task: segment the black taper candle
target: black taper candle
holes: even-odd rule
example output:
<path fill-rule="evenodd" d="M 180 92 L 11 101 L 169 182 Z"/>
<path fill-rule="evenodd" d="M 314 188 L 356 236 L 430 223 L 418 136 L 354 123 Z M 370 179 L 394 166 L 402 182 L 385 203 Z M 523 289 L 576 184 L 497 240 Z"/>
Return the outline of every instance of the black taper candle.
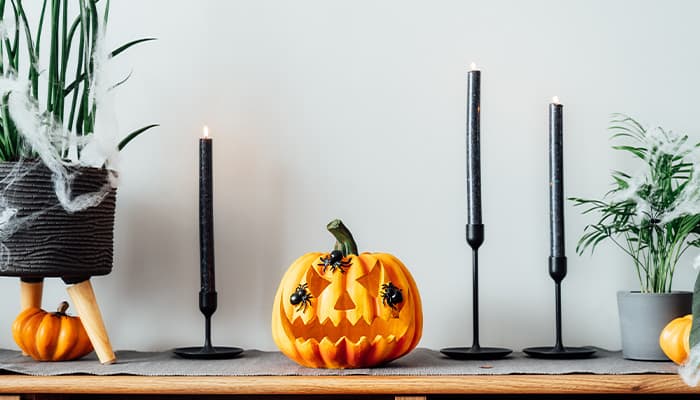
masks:
<path fill-rule="evenodd" d="M 567 273 L 567 260 L 565 255 L 564 234 L 563 148 L 563 107 L 559 102 L 559 98 L 555 97 L 549 105 L 549 131 L 550 141 L 549 151 L 550 173 L 550 243 L 551 251 L 549 259 L 549 275 L 555 283 L 555 323 L 556 341 L 553 347 L 546 346 L 542 347 L 530 347 L 523 349 L 524 353 L 531 357 L 553 359 L 578 359 L 590 357 L 597 352 L 592 348 L 587 346 L 581 347 L 565 347 L 562 338 L 562 297 L 561 284 Z"/>
<path fill-rule="evenodd" d="M 512 349 L 492 347 L 481 347 L 479 335 L 479 293 L 478 286 L 479 274 L 478 270 L 479 264 L 478 252 L 480 247 L 484 242 L 484 226 L 482 222 L 481 205 L 480 152 L 480 72 L 472 62 L 468 77 L 467 133 L 467 181 L 468 203 L 468 222 L 466 226 L 466 239 L 472 250 L 472 315 L 473 341 L 471 347 L 456 347 L 440 349 L 441 353 L 451 358 L 460 359 L 497 359 L 505 357 L 511 353 Z"/>
<path fill-rule="evenodd" d="M 243 348 L 213 346 L 211 338 L 212 334 L 212 316 L 217 308 L 217 293 L 215 288 L 214 237 L 213 201 L 212 146 L 212 140 L 209 136 L 207 127 L 205 125 L 203 135 L 200 139 L 199 170 L 199 205 L 200 251 L 200 271 L 201 283 L 199 295 L 199 308 L 205 318 L 205 341 L 203 347 L 184 347 L 175 349 L 174 353 L 181 357 L 191 359 L 227 359 L 237 357 L 243 352 Z"/>
<path fill-rule="evenodd" d="M 212 140 L 208 135 L 208 131 L 205 127 L 204 135 L 200 140 L 200 153 L 199 176 L 200 181 L 199 194 L 200 251 L 200 274 L 201 278 L 200 295 L 200 309 L 206 315 L 215 311 L 216 307 L 215 272 L 214 241 L 213 192 L 212 155 Z"/>
<path fill-rule="evenodd" d="M 549 149 L 550 163 L 550 248 L 552 257 L 565 257 L 564 232 L 564 193 L 563 186 L 564 182 L 563 171 L 563 123 L 562 119 L 563 111 L 563 107 L 555 96 L 549 107 L 549 123 L 550 145 Z"/>
<path fill-rule="evenodd" d="M 472 70 L 468 72 L 468 96 L 467 119 L 467 176 L 468 198 L 468 224 L 482 224 L 481 201 L 480 153 L 480 72 L 472 64 Z"/>

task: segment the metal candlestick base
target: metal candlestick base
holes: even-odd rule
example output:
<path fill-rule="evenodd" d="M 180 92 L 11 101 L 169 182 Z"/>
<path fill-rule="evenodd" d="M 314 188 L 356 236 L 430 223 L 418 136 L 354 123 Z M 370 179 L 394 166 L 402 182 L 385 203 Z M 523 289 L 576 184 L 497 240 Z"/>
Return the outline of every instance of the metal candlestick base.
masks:
<path fill-rule="evenodd" d="M 591 357 L 595 353 L 595 349 L 587 346 L 583 347 L 564 347 L 562 339 L 561 292 L 561 282 L 567 274 L 567 262 L 566 257 L 549 257 L 549 273 L 555 284 L 556 344 L 551 347 L 532 347 L 523 349 L 524 353 L 533 358 L 554 359 L 579 359 Z"/>
<path fill-rule="evenodd" d="M 471 347 L 454 347 L 441 349 L 440 352 L 446 356 L 454 359 L 463 360 L 490 360 L 503 358 L 512 353 L 512 349 L 491 347 L 481 347 L 479 343 L 479 316 L 478 301 L 479 297 L 478 292 L 478 249 L 484 241 L 484 224 L 467 224 L 467 241 L 472 249 L 473 289 L 473 343 Z"/>
<path fill-rule="evenodd" d="M 180 357 L 190 359 L 230 359 L 240 356 L 244 350 L 237 347 L 220 347 L 211 345 L 211 318 L 217 307 L 217 293 L 214 291 L 200 291 L 199 296 L 199 303 L 200 311 L 205 315 L 205 342 L 203 346 L 199 347 L 189 347 L 177 348 L 173 350 L 174 354 Z"/>
<path fill-rule="evenodd" d="M 587 358 L 593 355 L 597 351 L 591 347 L 563 347 L 559 348 L 555 347 L 532 347 L 523 349 L 523 352 L 529 356 L 534 358 L 553 359 L 578 359 Z"/>
<path fill-rule="evenodd" d="M 509 355 L 512 351 L 512 349 L 491 347 L 453 347 L 449 348 L 444 348 L 440 350 L 441 353 L 450 358 L 461 360 L 491 360 L 503 358 Z"/>
<path fill-rule="evenodd" d="M 236 347 L 221 347 L 218 346 L 214 347 L 186 347 L 173 350 L 174 354 L 180 357 L 190 359 L 229 359 L 237 357 L 243 353 L 243 349 Z"/>

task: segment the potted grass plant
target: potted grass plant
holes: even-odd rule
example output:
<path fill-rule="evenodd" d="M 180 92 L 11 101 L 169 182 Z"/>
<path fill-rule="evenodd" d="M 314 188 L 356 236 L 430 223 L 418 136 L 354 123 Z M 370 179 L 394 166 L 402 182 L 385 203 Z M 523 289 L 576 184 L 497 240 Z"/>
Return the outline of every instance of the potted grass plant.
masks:
<path fill-rule="evenodd" d="M 610 128 L 612 139 L 621 142 L 612 148 L 630 154 L 640 162 L 642 168 L 635 174 L 613 171 L 613 188 L 601 199 L 571 198 L 575 205 L 584 208 L 583 213 L 597 215 L 597 222 L 586 226 L 577 246 L 577 251 L 580 255 L 587 249 L 593 250 L 604 241 L 610 241 L 628 255 L 641 285 L 639 291 L 618 293 L 623 352 L 625 358 L 647 360 L 667 360 L 658 343 L 659 334 L 668 321 L 691 312 L 692 292 L 673 291 L 673 276 L 681 256 L 689 249 L 700 245 L 700 144 L 691 144 L 687 135 L 680 135 L 659 127 L 649 129 L 634 119 L 624 115 L 614 115 Z"/>
<path fill-rule="evenodd" d="M 109 0 L 46 0 L 31 3 L 37 15 L 29 15 L 22 0 L 0 0 L 0 276 L 16 276 L 22 279 L 22 307 L 40 306 L 43 278 L 58 277 L 70 285 L 68 290 L 101 362 L 108 363 L 114 359 L 89 279 L 93 276 L 109 274 L 113 263 L 113 231 L 117 174 L 112 164 L 118 152 L 133 139 L 155 125 L 150 125 L 121 136 L 117 131 L 109 107 L 113 90 L 129 78 L 111 82 L 105 73 L 110 60 L 135 45 L 153 39 L 149 38 L 134 40 L 110 51 L 106 49 L 104 37 L 109 17 Z"/>

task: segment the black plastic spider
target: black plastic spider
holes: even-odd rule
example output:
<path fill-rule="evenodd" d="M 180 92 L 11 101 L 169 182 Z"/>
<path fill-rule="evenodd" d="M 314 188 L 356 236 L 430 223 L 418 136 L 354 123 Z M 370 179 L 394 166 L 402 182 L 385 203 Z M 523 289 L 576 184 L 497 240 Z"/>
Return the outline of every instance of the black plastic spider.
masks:
<path fill-rule="evenodd" d="M 394 285 L 390 282 L 381 285 L 382 291 L 381 293 L 383 304 L 389 306 L 396 311 L 396 305 L 400 304 L 403 300 L 402 290 Z"/>
<path fill-rule="evenodd" d="M 309 306 L 313 297 L 307 290 L 308 283 L 299 284 L 295 290 L 295 291 L 290 297 L 290 303 L 293 305 L 298 305 L 296 310 L 299 311 L 305 312 L 307 307 Z"/>
<path fill-rule="evenodd" d="M 321 257 L 320 260 L 322 262 L 317 265 L 322 266 L 324 274 L 326 270 L 329 266 L 332 272 L 338 269 L 343 273 L 345 272 L 344 268 L 350 267 L 351 262 L 343 259 L 343 255 L 342 251 L 338 250 L 332 250 L 328 257 Z"/>

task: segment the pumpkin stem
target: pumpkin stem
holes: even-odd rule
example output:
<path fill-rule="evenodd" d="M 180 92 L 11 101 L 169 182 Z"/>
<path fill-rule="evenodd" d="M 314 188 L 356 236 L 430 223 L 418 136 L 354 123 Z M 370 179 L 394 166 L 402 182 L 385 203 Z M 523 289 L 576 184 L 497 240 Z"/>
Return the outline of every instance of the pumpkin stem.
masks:
<path fill-rule="evenodd" d="M 358 255 L 357 245 L 351 233 L 341 220 L 335 219 L 326 226 L 328 230 L 337 240 L 334 247 L 334 250 L 339 250 L 343 252 L 343 258 L 352 255 Z"/>
<path fill-rule="evenodd" d="M 65 301 L 62 301 L 58 307 L 57 312 L 57 314 L 65 315 L 67 310 L 69 307 L 69 303 Z"/>

